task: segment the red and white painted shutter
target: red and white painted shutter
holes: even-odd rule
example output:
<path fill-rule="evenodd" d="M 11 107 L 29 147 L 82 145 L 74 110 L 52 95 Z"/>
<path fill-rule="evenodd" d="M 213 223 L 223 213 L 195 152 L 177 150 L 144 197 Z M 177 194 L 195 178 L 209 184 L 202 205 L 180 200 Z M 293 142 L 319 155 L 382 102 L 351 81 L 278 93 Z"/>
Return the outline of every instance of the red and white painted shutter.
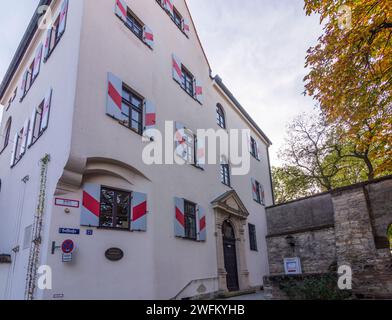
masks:
<path fill-rule="evenodd" d="M 21 98 L 21 101 L 24 96 L 26 88 L 28 72 L 28 70 L 26 70 L 23 74 L 23 75 L 20 88 L 21 88 L 20 93 L 19 91 L 20 100 Z"/>
<path fill-rule="evenodd" d="M 29 147 L 32 143 L 33 134 L 34 130 L 35 120 L 36 113 L 36 109 L 34 108 L 32 112 L 32 114 L 30 120 L 29 130 L 28 132 L 27 147 Z"/>
<path fill-rule="evenodd" d="M 201 104 L 203 104 L 203 88 L 201 83 L 198 79 L 194 79 L 194 85 L 195 99 Z"/>
<path fill-rule="evenodd" d="M 15 158 L 17 145 L 18 138 L 18 134 L 17 132 L 14 136 L 13 145 L 11 156 L 10 164 L 11 168 L 13 166 L 15 162 Z"/>
<path fill-rule="evenodd" d="M 176 196 L 175 201 L 175 211 L 174 228 L 175 236 L 184 238 L 185 236 L 185 225 L 184 206 L 184 199 L 178 198 Z"/>
<path fill-rule="evenodd" d="M 253 200 L 258 201 L 259 190 L 258 190 L 256 181 L 253 177 L 251 180 L 252 186 L 252 190 Z"/>
<path fill-rule="evenodd" d="M 127 12 L 128 8 L 126 3 L 125 0 L 116 0 L 115 9 L 115 13 L 125 24 L 127 16 Z"/>
<path fill-rule="evenodd" d="M 176 121 L 175 126 L 175 142 L 176 154 L 181 158 L 185 160 L 187 160 L 187 150 L 186 145 L 185 126 L 181 123 Z"/>
<path fill-rule="evenodd" d="M 108 73 L 108 86 L 107 105 L 106 114 L 116 119 L 121 121 L 124 117 L 122 113 L 122 88 L 123 84 L 121 80 L 111 73 Z"/>
<path fill-rule="evenodd" d="M 47 129 L 49 122 L 49 118 L 51 105 L 52 97 L 52 89 L 50 89 L 45 98 L 42 113 L 42 117 L 40 131 L 41 132 Z"/>
<path fill-rule="evenodd" d="M 205 139 L 200 139 L 198 136 L 196 139 L 196 165 L 200 168 L 204 169 L 206 161 L 206 160 Z"/>
<path fill-rule="evenodd" d="M 148 137 L 149 138 L 153 138 L 154 136 L 153 132 L 149 130 L 151 130 L 155 129 L 156 125 L 156 109 L 154 104 L 149 100 L 145 100 L 144 103 L 144 122 L 145 126 L 144 131 L 144 136 Z"/>
<path fill-rule="evenodd" d="M 265 204 L 265 195 L 264 186 L 260 184 L 260 188 L 259 192 L 261 200 L 261 202 L 264 206 Z"/>
<path fill-rule="evenodd" d="M 154 35 L 152 31 L 149 27 L 145 25 L 143 28 L 143 39 L 146 44 L 152 49 L 154 48 Z"/>
<path fill-rule="evenodd" d="M 101 186 L 96 184 L 85 184 L 83 187 L 83 193 L 81 213 L 81 225 L 91 227 L 99 227 L 100 208 Z"/>
<path fill-rule="evenodd" d="M 63 0 L 63 2 L 61 8 L 60 18 L 59 27 L 58 31 L 60 36 L 65 32 L 67 16 L 68 8 L 68 0 Z"/>
<path fill-rule="evenodd" d="M 183 82 L 182 65 L 181 60 L 173 54 L 172 57 L 172 63 L 173 79 L 177 82 L 182 86 L 183 86 Z"/>
<path fill-rule="evenodd" d="M 205 211 L 203 207 L 199 205 L 197 205 L 197 214 L 198 220 L 197 224 L 198 228 L 198 235 L 197 240 L 200 241 L 206 241 L 206 216 Z"/>
<path fill-rule="evenodd" d="M 46 41 L 45 39 L 44 54 L 44 63 L 47 60 L 50 52 L 50 46 L 52 31 L 52 26 L 48 28 L 47 32 Z"/>
<path fill-rule="evenodd" d="M 174 12 L 173 0 L 164 0 L 165 5 L 164 6 L 165 10 L 172 16 L 173 16 Z"/>
<path fill-rule="evenodd" d="M 247 138 L 247 145 L 248 151 L 250 154 L 252 149 L 251 142 L 250 129 L 249 131 L 248 129 L 246 134 Z"/>
<path fill-rule="evenodd" d="M 26 150 L 28 137 L 29 127 L 29 119 L 28 119 L 24 121 L 23 133 L 21 143 L 21 150 L 20 154 L 23 155 L 25 154 Z"/>
<path fill-rule="evenodd" d="M 35 79 L 38 75 L 40 71 L 41 62 L 42 54 L 43 44 L 41 43 L 38 48 L 37 48 L 34 62 L 33 79 Z"/>
<path fill-rule="evenodd" d="M 185 18 L 184 18 L 182 23 L 182 27 L 183 31 L 189 39 L 190 33 L 190 26 L 189 21 Z"/>
<path fill-rule="evenodd" d="M 147 195 L 143 193 L 136 192 L 132 192 L 132 209 L 131 230 L 134 231 L 147 231 Z"/>

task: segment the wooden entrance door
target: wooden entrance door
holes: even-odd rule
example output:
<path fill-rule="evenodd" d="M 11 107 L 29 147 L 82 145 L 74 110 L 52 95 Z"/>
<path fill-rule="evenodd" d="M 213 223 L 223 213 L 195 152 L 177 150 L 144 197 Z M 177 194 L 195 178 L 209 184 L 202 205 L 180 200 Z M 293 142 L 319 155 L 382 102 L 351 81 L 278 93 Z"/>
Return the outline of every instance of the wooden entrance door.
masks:
<path fill-rule="evenodd" d="M 235 235 L 234 230 L 232 226 L 228 221 L 223 224 L 223 239 L 225 268 L 227 273 L 227 287 L 229 291 L 239 291 L 238 271 L 237 266 L 236 243 Z"/>

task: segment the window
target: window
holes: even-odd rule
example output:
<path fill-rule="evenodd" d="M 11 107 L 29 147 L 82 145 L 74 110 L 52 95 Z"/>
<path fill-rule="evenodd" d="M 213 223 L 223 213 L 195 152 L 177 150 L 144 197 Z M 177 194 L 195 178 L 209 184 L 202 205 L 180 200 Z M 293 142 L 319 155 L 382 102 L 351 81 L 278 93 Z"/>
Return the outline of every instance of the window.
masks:
<path fill-rule="evenodd" d="M 23 129 L 18 133 L 17 137 L 15 151 L 13 163 L 13 165 L 16 165 L 21 159 L 23 155 L 22 154 L 22 147 L 23 133 Z"/>
<path fill-rule="evenodd" d="M 134 131 L 139 134 L 143 134 L 143 98 L 137 95 L 127 88 L 123 86 L 122 101 L 122 112 L 123 116 L 127 119 L 123 124 L 127 126 Z"/>
<path fill-rule="evenodd" d="M 262 185 L 257 181 L 253 179 L 252 179 L 253 197 L 253 198 L 257 203 L 262 204 L 264 205 L 265 203 L 264 189 Z"/>
<path fill-rule="evenodd" d="M 131 193 L 126 192 L 117 190 L 110 189 L 103 187 L 101 189 L 100 216 L 100 227 L 109 228 L 128 230 L 130 229 Z"/>
<path fill-rule="evenodd" d="M 10 107 L 12 103 L 15 99 L 17 95 L 17 92 L 18 88 L 15 88 L 15 89 L 12 96 L 10 98 L 7 104 L 6 110 L 8 110 Z"/>
<path fill-rule="evenodd" d="M 185 90 L 190 96 L 194 97 L 194 78 L 192 74 L 187 70 L 183 67 L 182 67 L 183 85 Z"/>
<path fill-rule="evenodd" d="M 230 168 L 229 164 L 221 164 L 221 182 L 226 185 L 230 187 L 231 186 L 230 175 Z"/>
<path fill-rule="evenodd" d="M 256 187 L 256 191 L 257 197 L 256 201 L 261 204 L 262 203 L 260 191 L 260 183 L 257 181 L 255 181 Z"/>
<path fill-rule="evenodd" d="M 182 29 L 182 17 L 174 7 L 173 12 L 173 20 L 176 25 L 181 29 Z"/>
<path fill-rule="evenodd" d="M 11 127 L 12 122 L 12 118 L 10 117 L 7 121 L 4 132 L 2 136 L 3 142 L 1 147 L 1 151 L 2 151 L 8 146 L 10 137 Z"/>
<path fill-rule="evenodd" d="M 184 210 L 185 230 L 185 238 L 195 240 L 197 239 L 196 224 L 196 204 L 192 203 L 188 201 L 184 201 Z"/>
<path fill-rule="evenodd" d="M 257 245 L 256 230 L 256 226 L 252 224 L 249 224 L 249 231 L 250 249 L 252 251 L 258 251 Z"/>
<path fill-rule="evenodd" d="M 183 160 L 186 160 L 188 163 L 193 164 L 195 163 L 195 142 L 196 140 L 194 135 L 192 131 L 191 130 L 186 128 L 184 131 L 184 146 L 186 153 L 186 158 Z"/>
<path fill-rule="evenodd" d="M 49 37 L 49 45 L 47 51 L 47 55 L 45 58 L 45 60 L 49 58 L 50 55 L 56 46 L 60 39 L 59 30 L 59 28 L 60 14 L 56 19 L 54 23 L 51 28 Z"/>
<path fill-rule="evenodd" d="M 140 39 L 143 39 L 143 26 L 133 14 L 128 10 L 127 16 L 126 20 L 127 18 L 126 24 L 129 29 Z"/>
<path fill-rule="evenodd" d="M 43 112 L 44 100 L 37 109 L 36 107 L 36 111 L 35 113 L 32 131 L 33 133 L 31 143 L 31 145 L 35 143 L 39 138 L 43 132 L 45 130 L 42 130 L 42 116 Z"/>
<path fill-rule="evenodd" d="M 258 149 L 256 140 L 252 137 L 250 138 L 251 154 L 254 158 L 258 159 Z"/>
<path fill-rule="evenodd" d="M 222 106 L 219 104 L 217 104 L 217 111 L 216 109 L 217 115 L 217 123 L 221 128 L 226 129 L 226 124 L 224 112 Z"/>

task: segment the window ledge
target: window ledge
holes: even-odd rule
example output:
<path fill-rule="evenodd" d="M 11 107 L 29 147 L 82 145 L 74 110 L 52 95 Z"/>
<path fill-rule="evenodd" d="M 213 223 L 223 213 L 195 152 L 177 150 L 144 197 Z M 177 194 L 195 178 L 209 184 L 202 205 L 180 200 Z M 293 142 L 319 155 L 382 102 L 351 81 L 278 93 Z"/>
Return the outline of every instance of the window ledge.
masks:
<path fill-rule="evenodd" d="M 122 126 L 129 130 L 137 135 L 141 136 L 142 138 L 143 134 L 144 133 L 140 133 L 131 128 L 123 123 L 123 122 L 116 119 L 110 116 L 109 117 L 113 119 L 114 119 Z"/>
<path fill-rule="evenodd" d="M 174 237 L 177 239 L 178 239 L 191 242 L 196 243 L 202 243 L 206 241 L 200 241 L 196 239 L 189 238 L 177 236 Z"/>
<path fill-rule="evenodd" d="M 98 227 L 94 227 L 98 229 L 96 230 L 100 230 L 115 231 L 128 232 L 132 232 L 132 230 L 128 229 L 117 228 L 111 227 L 106 227 L 100 226 Z M 91 226 L 90 228 L 92 228 Z"/>
<path fill-rule="evenodd" d="M 173 79 L 175 83 L 177 83 L 184 92 L 195 101 L 198 103 L 202 106 L 203 104 L 199 101 L 193 96 L 181 85 L 176 81 Z"/>

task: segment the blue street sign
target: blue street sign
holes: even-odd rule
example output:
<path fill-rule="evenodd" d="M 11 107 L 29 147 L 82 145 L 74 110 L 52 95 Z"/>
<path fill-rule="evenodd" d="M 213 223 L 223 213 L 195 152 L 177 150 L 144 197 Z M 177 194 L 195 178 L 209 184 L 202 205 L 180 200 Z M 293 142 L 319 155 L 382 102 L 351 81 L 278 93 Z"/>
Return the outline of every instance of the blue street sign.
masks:
<path fill-rule="evenodd" d="M 80 229 L 64 228 L 59 228 L 59 233 L 62 234 L 66 234 L 79 235 L 80 233 Z"/>
<path fill-rule="evenodd" d="M 87 230 L 86 231 L 86 235 L 91 236 L 93 235 L 93 230 L 89 230 L 91 229 Z"/>

